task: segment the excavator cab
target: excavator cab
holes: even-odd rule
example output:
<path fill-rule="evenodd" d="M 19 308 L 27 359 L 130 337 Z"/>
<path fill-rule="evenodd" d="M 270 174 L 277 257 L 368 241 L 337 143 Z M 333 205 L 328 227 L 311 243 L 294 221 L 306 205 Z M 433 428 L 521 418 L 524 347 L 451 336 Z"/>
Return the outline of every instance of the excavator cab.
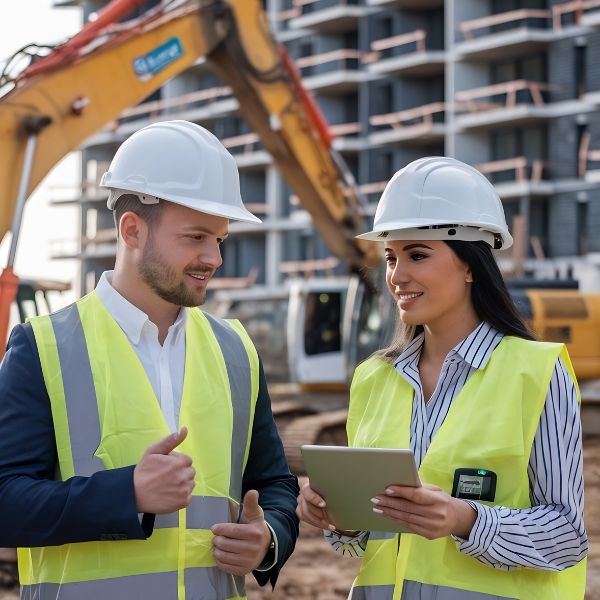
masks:
<path fill-rule="evenodd" d="M 388 341 L 390 327 L 383 327 L 394 321 L 391 314 L 392 303 L 387 301 L 388 295 L 372 291 L 357 276 L 347 277 L 318 278 L 293 281 L 290 288 L 287 329 L 289 369 L 293 379 L 301 385 L 316 386 L 327 384 L 345 388 L 351 379 L 355 366 Z"/>
<path fill-rule="evenodd" d="M 24 322 L 30 317 L 48 314 L 52 311 L 50 295 L 55 292 L 62 293 L 68 291 L 71 287 L 69 283 L 54 281 L 48 281 L 20 279 L 15 303 L 18 314 L 19 322 Z"/>

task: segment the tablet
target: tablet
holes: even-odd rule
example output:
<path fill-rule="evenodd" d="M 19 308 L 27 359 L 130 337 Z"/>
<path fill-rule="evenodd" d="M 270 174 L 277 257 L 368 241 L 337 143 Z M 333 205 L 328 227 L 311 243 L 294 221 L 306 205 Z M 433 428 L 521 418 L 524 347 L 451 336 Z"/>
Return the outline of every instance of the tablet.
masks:
<path fill-rule="evenodd" d="M 366 448 L 353 448 L 337 446 L 302 445 L 301 450 L 311 487 L 325 499 L 330 520 L 338 529 L 387 532 L 403 532 L 407 530 L 392 520 L 372 511 L 373 505 L 370 500 L 374 496 L 383 494 L 387 486 L 394 484 L 416 487 L 421 486 L 412 451 L 408 449 Z"/>

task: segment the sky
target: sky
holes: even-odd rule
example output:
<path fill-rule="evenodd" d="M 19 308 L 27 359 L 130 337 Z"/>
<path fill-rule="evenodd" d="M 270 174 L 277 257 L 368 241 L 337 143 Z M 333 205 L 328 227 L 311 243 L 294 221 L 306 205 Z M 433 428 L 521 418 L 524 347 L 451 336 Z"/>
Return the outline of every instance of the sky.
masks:
<path fill-rule="evenodd" d="M 79 181 L 79 153 L 72 153 L 56 166 L 30 197 L 26 205 L 16 256 L 15 271 L 20 277 L 53 279 L 72 282 L 77 275 L 78 263 L 73 260 L 54 260 L 50 258 L 51 245 L 65 246 L 64 240 L 68 240 L 68 247 L 74 249 L 78 235 L 79 212 L 76 206 L 64 207 L 49 206 L 50 199 L 77 198 L 75 187 Z M 52 8 L 52 0 L 0 0 L 0 63 L 27 43 L 52 44 L 63 41 L 81 28 L 81 12 L 79 8 Z M 11 234 L 7 234 L 0 245 L 0 272 L 6 264 Z"/>

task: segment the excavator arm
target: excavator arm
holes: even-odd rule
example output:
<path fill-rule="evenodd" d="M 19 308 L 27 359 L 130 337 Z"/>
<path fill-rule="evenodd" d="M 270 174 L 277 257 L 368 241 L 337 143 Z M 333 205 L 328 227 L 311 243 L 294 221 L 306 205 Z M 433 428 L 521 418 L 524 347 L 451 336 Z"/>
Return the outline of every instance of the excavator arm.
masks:
<path fill-rule="evenodd" d="M 0 99 L 0 148 L 3 159 L 0 164 L 0 240 L 10 228 L 30 130 L 26 124 L 44 118 L 47 124 L 37 132 L 37 145 L 26 188 L 27 197 L 55 164 L 82 144 L 84 140 L 117 118 L 123 110 L 137 104 L 170 79 L 204 57 L 213 64 L 224 84 L 229 85 L 240 102 L 240 111 L 257 133 L 291 187 L 313 218 L 317 229 L 333 253 L 358 272 L 376 260 L 370 245 L 360 243 L 353 238 L 363 225 L 358 197 L 335 161 L 326 125 L 314 103 L 303 88 L 291 62 L 274 40 L 259 0 L 186 1 L 172 10 L 155 10 L 135 21 L 123 24 L 116 21 L 142 0 L 113 0 L 100 15 L 69 42 L 32 65 L 19 76 L 13 89 Z"/>

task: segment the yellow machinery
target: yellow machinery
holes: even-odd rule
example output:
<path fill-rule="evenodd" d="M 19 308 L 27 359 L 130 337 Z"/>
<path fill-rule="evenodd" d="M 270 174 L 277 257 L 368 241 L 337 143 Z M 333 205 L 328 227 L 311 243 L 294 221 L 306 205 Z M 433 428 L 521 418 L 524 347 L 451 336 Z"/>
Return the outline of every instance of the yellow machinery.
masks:
<path fill-rule="evenodd" d="M 326 125 L 314 103 L 304 89 L 284 49 L 275 42 L 259 0 L 192 0 L 177 3 L 170 11 L 168 2 L 130 22 L 117 23 L 144 0 L 114 0 L 100 12 L 98 17 L 70 40 L 23 71 L 12 84 L 13 88 L 0 98 L 0 173 L 0 239 L 12 228 L 13 238 L 8 267 L 0 281 L 0 340 L 6 337 L 8 305 L 14 298 L 17 280 L 12 271 L 23 202 L 54 165 L 91 135 L 118 117 L 123 110 L 139 103 L 168 80 L 190 66 L 201 57 L 206 58 L 240 101 L 240 111 L 259 136 L 285 178 L 313 218 L 317 229 L 331 250 L 357 273 L 375 262 L 377 253 L 373 245 L 359 243 L 354 237 L 363 227 L 360 203 L 351 176 L 332 148 Z"/>

